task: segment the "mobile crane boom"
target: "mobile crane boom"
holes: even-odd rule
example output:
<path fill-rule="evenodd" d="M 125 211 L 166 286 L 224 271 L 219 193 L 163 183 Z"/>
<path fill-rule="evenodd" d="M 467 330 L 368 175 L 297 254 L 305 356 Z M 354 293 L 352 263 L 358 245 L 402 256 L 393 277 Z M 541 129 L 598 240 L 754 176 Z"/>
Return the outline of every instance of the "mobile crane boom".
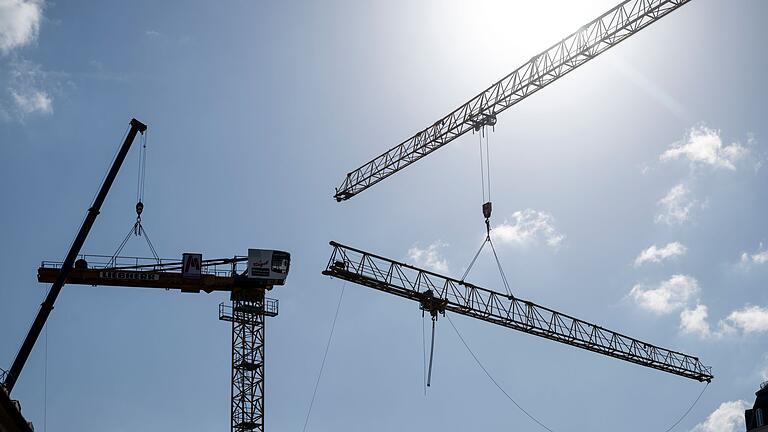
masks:
<path fill-rule="evenodd" d="M 473 285 L 468 283 L 334 242 L 330 242 L 333 251 L 324 274 L 419 302 L 422 310 L 430 312 L 433 316 L 448 311 L 482 320 L 523 332 L 633 363 L 699 381 L 711 381 L 713 377 L 711 368 L 703 365 L 696 357 L 663 348 L 635 339 L 522 299 Z"/>
<path fill-rule="evenodd" d="M 99 213 L 102 205 L 138 132 L 142 134 L 146 131 L 147 126 L 134 118 L 130 122 L 130 128 L 91 206 L 88 210 L 85 218 L 68 252 L 60 269 L 25 338 L 3 383 L 8 393 L 10 394 L 52 310 L 55 302 L 82 247 Z"/>
<path fill-rule="evenodd" d="M 691 0 L 626 0 L 546 50 L 533 57 L 529 61 L 435 123 L 358 168 L 348 173 L 340 186 L 336 190 L 334 197 L 338 202 L 347 200 L 424 157 L 471 130 L 478 130 L 483 126 L 494 125 L 498 114 L 548 85 L 680 7 Z"/>

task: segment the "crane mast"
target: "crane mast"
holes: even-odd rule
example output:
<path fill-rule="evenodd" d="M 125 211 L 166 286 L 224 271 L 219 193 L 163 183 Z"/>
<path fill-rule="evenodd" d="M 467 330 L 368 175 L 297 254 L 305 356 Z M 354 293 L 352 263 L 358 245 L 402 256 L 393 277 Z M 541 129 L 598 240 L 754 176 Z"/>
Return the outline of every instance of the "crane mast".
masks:
<path fill-rule="evenodd" d="M 711 368 L 703 365 L 698 358 L 641 341 L 510 295 L 504 294 L 337 243 L 331 242 L 333 251 L 324 274 L 419 302 L 422 310 L 430 312 L 434 316 L 449 311 L 622 360 L 699 381 L 711 381 L 713 377 Z"/>
<path fill-rule="evenodd" d="M 690 1 L 686 0 L 626 0 L 541 53 L 532 57 L 529 61 L 435 123 L 358 168 L 348 173 L 340 186 L 336 190 L 334 197 L 338 202 L 347 200 L 424 157 L 471 130 L 478 130 L 483 126 L 495 124 L 497 115 L 651 24 Z"/>

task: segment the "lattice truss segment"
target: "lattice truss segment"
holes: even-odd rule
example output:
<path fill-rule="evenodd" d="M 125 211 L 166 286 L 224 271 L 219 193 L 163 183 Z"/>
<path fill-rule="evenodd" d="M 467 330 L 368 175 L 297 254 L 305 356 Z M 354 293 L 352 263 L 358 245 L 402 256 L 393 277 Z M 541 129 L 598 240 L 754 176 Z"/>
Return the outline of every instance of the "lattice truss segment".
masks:
<path fill-rule="evenodd" d="M 699 381 L 711 381 L 713 377 L 711 368 L 705 366 L 695 357 L 663 348 L 626 336 L 530 302 L 477 286 L 337 243 L 332 241 L 333 253 L 323 274 L 328 275 L 419 302 L 423 308 L 443 312 L 448 311 L 486 321 L 516 330 L 637 364 Z"/>
<path fill-rule="evenodd" d="M 541 53 L 452 112 L 420 132 L 348 174 L 334 195 L 337 201 L 346 200 L 415 162 L 469 131 L 484 125 L 495 124 L 497 115 L 651 24 L 690 1 L 686 0 L 626 0 Z"/>
<path fill-rule="evenodd" d="M 246 300 L 234 298 L 231 306 L 221 304 L 219 308 L 219 319 L 232 322 L 232 377 L 231 400 L 231 428 L 232 432 L 255 431 L 264 431 L 264 398 L 265 372 L 264 368 L 265 328 L 265 316 L 277 316 L 277 300 L 265 298 L 262 292 L 252 298 Z"/>

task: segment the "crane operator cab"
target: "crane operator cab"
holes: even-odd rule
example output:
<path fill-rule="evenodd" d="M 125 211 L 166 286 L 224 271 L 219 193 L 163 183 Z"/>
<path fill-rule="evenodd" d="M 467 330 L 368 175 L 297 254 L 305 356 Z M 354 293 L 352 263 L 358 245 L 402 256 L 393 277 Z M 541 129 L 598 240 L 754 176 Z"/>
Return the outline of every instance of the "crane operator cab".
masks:
<path fill-rule="evenodd" d="M 257 249 L 248 249 L 248 255 L 246 276 L 250 279 L 255 279 L 271 285 L 283 285 L 287 277 L 290 266 L 290 253 L 282 251 Z"/>

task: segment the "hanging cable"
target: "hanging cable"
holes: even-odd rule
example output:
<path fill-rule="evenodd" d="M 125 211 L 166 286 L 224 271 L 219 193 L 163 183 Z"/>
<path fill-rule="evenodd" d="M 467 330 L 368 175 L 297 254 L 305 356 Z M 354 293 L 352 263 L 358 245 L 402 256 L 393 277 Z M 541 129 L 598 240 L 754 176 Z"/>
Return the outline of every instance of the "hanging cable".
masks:
<path fill-rule="evenodd" d="M 512 292 L 509 283 L 505 274 L 494 246 L 489 236 L 487 241 L 491 246 L 493 253 L 497 266 L 508 296 L 511 298 L 513 298 Z"/>
<path fill-rule="evenodd" d="M 147 147 L 147 139 L 148 133 L 143 133 L 141 140 L 141 144 L 138 155 L 138 160 L 136 202 L 135 210 L 137 215 L 135 222 L 130 230 L 108 262 L 107 267 L 117 267 L 117 258 L 124 248 L 131 237 L 135 236 L 144 238 L 153 257 L 157 264 L 161 264 L 161 260 L 144 227 L 141 218 L 144 208 L 144 197 L 146 173 Z"/>
<path fill-rule="evenodd" d="M 340 309 L 346 286 L 346 280 L 342 287 L 332 325 L 331 329 L 325 349 L 319 372 L 315 384 L 312 396 L 302 431 L 305 432 L 307 428 L 319 385 L 322 374 L 325 366 L 328 353 L 331 343 Z"/>
<path fill-rule="evenodd" d="M 47 432 L 47 403 L 48 371 L 48 327 L 46 322 L 45 329 L 45 343 L 44 372 L 44 402 L 43 406 L 44 422 L 44 432 Z"/>
<path fill-rule="evenodd" d="M 471 349 L 451 319 L 450 315 L 446 315 L 450 323 L 460 340 L 479 366 L 495 386 L 524 414 L 544 429 L 550 432 L 555 432 L 545 425 L 527 411 L 514 399 L 506 392 L 489 372 Z"/>
<path fill-rule="evenodd" d="M 697 404 L 704 393 L 707 389 L 710 383 L 706 381 L 706 384 L 698 396 L 691 405 L 679 419 L 675 423 L 665 430 L 665 432 L 670 432 L 682 422 Z"/>
<path fill-rule="evenodd" d="M 479 137 L 480 163 L 481 177 L 482 203 L 484 204 L 486 202 L 485 197 L 485 175 L 483 155 L 483 149 L 482 128 L 481 131 L 478 135 Z"/>
<path fill-rule="evenodd" d="M 460 281 L 463 282 L 468 275 L 475 263 L 479 255 L 482 251 L 485 245 L 489 240 L 489 237 L 486 237 L 478 250 L 471 261 L 461 278 Z"/>
<path fill-rule="evenodd" d="M 490 166 L 489 143 L 489 135 L 483 127 L 483 133 L 485 134 L 486 152 L 486 162 L 487 182 L 488 198 L 488 202 L 492 202 L 491 193 L 491 173 Z"/>

